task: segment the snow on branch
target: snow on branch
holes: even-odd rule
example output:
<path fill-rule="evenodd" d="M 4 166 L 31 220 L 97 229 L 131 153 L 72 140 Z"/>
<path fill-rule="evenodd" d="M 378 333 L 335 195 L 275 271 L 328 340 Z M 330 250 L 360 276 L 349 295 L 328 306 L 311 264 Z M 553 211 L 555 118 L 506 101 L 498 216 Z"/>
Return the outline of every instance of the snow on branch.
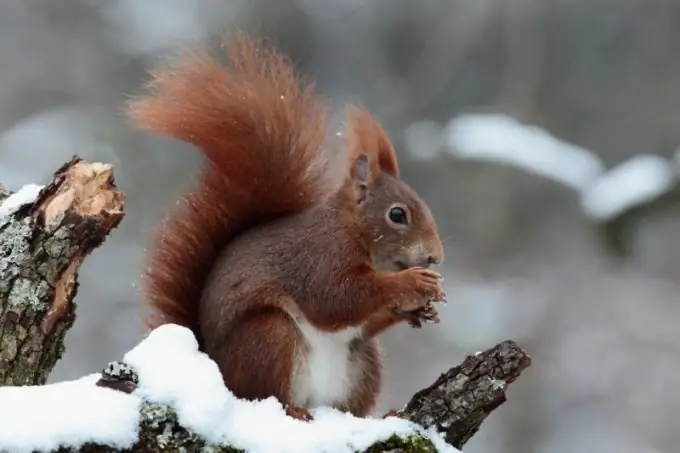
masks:
<path fill-rule="evenodd" d="M 680 152 L 676 153 L 675 162 L 664 157 L 645 153 L 639 154 L 607 170 L 597 153 L 557 138 L 547 131 L 534 125 L 524 124 L 503 114 L 462 114 L 450 120 L 440 133 L 434 125 L 418 126 L 419 135 L 439 134 L 444 150 L 458 159 L 494 163 L 518 168 L 524 171 L 558 183 L 574 191 L 579 198 L 584 215 L 596 223 L 603 224 L 614 222 L 629 212 L 654 203 L 671 192 L 678 192 Z M 428 142 L 422 137 L 417 146 L 410 146 L 412 154 Z"/>
<path fill-rule="evenodd" d="M 488 414 L 505 401 L 507 388 L 530 364 L 530 358 L 511 340 L 471 357 L 440 376 L 431 386 L 416 393 L 404 409 L 387 418 L 359 418 L 324 407 L 313 410 L 314 421 L 303 421 L 290 417 L 275 398 L 254 402 L 237 399 L 224 385 L 216 363 L 199 350 L 196 339 L 187 328 L 168 324 L 153 331 L 119 362 L 113 362 L 103 371 L 73 381 L 44 385 L 47 377 L 63 349 L 63 337 L 73 323 L 77 270 L 84 257 L 99 245 L 123 217 L 123 196 L 114 186 L 111 166 L 74 159 L 57 172 L 53 181 L 44 188 L 28 186 L 0 201 L 0 383 L 0 439 L 0 452 L 117 452 L 190 451 L 286 453 L 343 452 L 456 452 L 477 430 Z"/>
<path fill-rule="evenodd" d="M 401 412 L 389 418 L 360 418 L 328 408 L 312 409 L 313 421 L 307 422 L 289 417 L 280 403 L 274 398 L 253 402 L 237 399 L 224 385 L 216 363 L 199 351 L 194 335 L 186 328 L 174 325 L 164 325 L 155 330 L 119 362 L 112 363 L 100 374 L 94 374 L 75 381 L 41 386 L 0 388 L 0 450 L 9 452 L 56 451 L 60 448 L 90 452 L 155 451 L 160 447 L 175 451 L 185 450 L 236 451 L 269 453 L 362 452 L 379 452 L 400 449 L 407 452 L 456 452 L 471 436 L 490 412 L 504 402 L 506 388 L 530 363 L 529 359 L 513 342 L 504 342 L 486 352 L 467 358 L 463 364 L 446 372 L 431 386 L 418 392 Z"/>
<path fill-rule="evenodd" d="M 541 128 L 532 125 L 522 124 L 510 117 L 498 114 L 480 114 L 462 115 L 451 120 L 447 125 L 443 134 L 448 151 L 456 157 L 469 160 L 488 161 L 517 167 L 562 184 L 574 190 L 579 191 L 590 185 L 595 178 L 604 172 L 604 166 L 600 158 L 590 150 L 562 141 Z"/>

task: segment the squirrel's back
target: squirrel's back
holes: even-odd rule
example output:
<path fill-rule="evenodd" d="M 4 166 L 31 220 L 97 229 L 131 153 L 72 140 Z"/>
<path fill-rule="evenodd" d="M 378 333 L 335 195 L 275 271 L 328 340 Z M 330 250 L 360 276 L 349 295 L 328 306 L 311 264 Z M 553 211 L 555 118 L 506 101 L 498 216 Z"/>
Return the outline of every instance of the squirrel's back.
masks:
<path fill-rule="evenodd" d="M 205 282 L 220 252 L 241 233 L 260 224 L 288 215 L 305 211 L 323 200 L 334 186 L 322 149 L 326 138 L 326 109 L 316 96 L 313 85 L 304 85 L 287 59 L 259 42 L 243 36 L 226 43 L 227 62 L 224 66 L 201 50 L 185 54 L 171 67 L 153 72 L 153 78 L 149 85 L 150 95 L 135 99 L 130 104 L 130 116 L 141 128 L 195 145 L 207 159 L 194 189 L 182 199 L 158 229 L 149 252 L 143 283 L 145 298 L 153 310 L 147 322 L 149 329 L 165 322 L 188 326 L 198 335 L 198 308 Z"/>

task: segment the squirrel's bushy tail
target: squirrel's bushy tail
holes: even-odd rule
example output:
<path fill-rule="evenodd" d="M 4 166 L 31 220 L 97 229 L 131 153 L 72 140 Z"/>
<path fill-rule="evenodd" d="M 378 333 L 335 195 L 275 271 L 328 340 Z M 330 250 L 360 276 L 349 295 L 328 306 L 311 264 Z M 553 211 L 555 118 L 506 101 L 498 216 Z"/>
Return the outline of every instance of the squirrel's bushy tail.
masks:
<path fill-rule="evenodd" d="M 146 300 L 153 310 L 146 324 L 151 328 L 166 323 L 174 323 L 190 327 L 198 335 L 198 307 L 204 285 L 219 252 L 235 237 L 245 230 L 272 218 L 302 211 L 319 202 L 332 186 L 326 162 L 321 153 L 326 137 L 326 110 L 315 94 L 313 85 L 303 85 L 287 58 L 255 40 L 240 37 L 225 44 L 227 61 L 224 66 L 202 50 L 184 55 L 174 66 L 153 72 L 148 96 L 135 99 L 129 105 L 129 114 L 138 126 L 149 131 L 191 143 L 200 149 L 207 159 L 193 192 L 188 193 L 159 228 L 150 249 L 143 283 Z"/>

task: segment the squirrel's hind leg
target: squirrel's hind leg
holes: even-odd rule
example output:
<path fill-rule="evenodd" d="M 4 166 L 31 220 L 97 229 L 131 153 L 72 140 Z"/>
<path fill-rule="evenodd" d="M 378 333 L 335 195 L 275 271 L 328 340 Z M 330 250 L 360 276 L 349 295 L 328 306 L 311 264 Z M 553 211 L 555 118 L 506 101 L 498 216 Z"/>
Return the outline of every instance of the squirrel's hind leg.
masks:
<path fill-rule="evenodd" d="M 383 369 L 382 370 L 381 354 L 378 342 L 373 338 L 368 339 L 357 339 L 351 346 L 352 359 L 361 365 L 359 365 L 361 374 L 350 394 L 346 403 L 336 408 L 342 411 L 347 411 L 358 417 L 364 417 L 369 415 L 374 409 L 381 389 Z"/>
<path fill-rule="evenodd" d="M 252 400 L 274 396 L 286 406 L 290 403 L 290 386 L 294 367 L 295 351 L 298 333 L 295 323 L 285 311 L 276 307 L 267 307 L 257 311 L 247 314 L 241 319 L 236 320 L 226 336 L 207 353 L 217 362 L 223 376 L 225 384 L 237 397 Z"/>

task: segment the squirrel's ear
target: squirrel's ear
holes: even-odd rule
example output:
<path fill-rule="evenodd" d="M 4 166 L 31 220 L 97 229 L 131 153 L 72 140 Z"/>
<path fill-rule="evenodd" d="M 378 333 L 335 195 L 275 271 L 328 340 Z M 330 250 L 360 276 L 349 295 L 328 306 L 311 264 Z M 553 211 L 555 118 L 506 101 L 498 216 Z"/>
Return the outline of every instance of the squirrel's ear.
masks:
<path fill-rule="evenodd" d="M 360 204 L 365 201 L 368 195 L 368 186 L 371 173 L 371 163 L 368 156 L 365 154 L 361 153 L 352 161 L 349 172 L 350 176 L 355 192 L 355 198 L 358 204 Z"/>
<path fill-rule="evenodd" d="M 380 171 L 389 174 L 395 178 L 399 178 L 399 169 L 395 151 L 387 134 L 374 117 L 366 111 L 357 107 L 351 106 L 348 112 L 347 132 L 349 141 L 348 142 L 351 166 L 355 163 L 360 154 L 365 154 L 368 158 L 370 165 L 370 179 L 375 178 Z"/>

